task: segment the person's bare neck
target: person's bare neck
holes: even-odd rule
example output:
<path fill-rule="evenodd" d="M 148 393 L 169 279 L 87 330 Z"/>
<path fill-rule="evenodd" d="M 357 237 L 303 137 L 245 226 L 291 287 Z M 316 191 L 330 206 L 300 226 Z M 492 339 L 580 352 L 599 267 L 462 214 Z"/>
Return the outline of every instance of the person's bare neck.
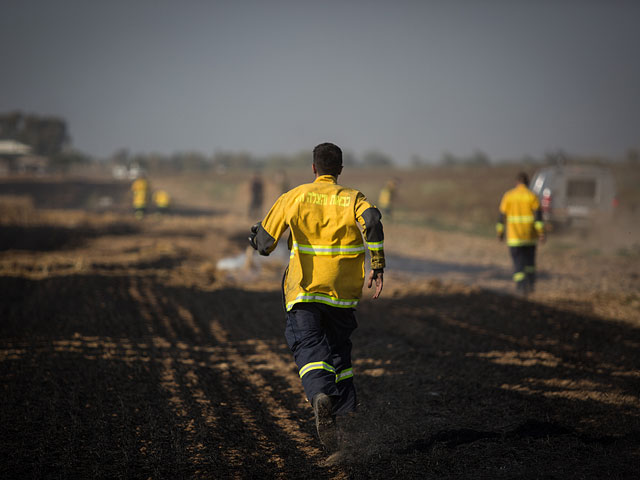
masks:
<path fill-rule="evenodd" d="M 317 168 L 315 164 L 312 164 L 312 168 L 314 175 L 314 176 L 316 179 L 321 176 L 326 176 L 328 175 L 334 177 L 337 181 L 339 174 L 324 173 L 320 173 Z"/>

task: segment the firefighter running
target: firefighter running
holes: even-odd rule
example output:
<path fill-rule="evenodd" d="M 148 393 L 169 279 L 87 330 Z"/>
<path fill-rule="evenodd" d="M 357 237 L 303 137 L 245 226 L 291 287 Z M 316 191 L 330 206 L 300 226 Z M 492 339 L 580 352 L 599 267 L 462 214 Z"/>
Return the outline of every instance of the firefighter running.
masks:
<path fill-rule="evenodd" d="M 537 242 L 545 240 L 544 226 L 539 201 L 536 195 L 528 189 L 528 175 L 522 172 L 516 176 L 517 182 L 516 187 L 508 191 L 503 195 L 499 208 L 499 219 L 496 225 L 496 230 L 498 237 L 501 241 L 505 239 L 505 223 L 506 225 L 506 240 L 514 265 L 513 279 L 516 286 L 516 291 L 525 295 L 534 291 L 536 275 L 535 259 Z"/>
<path fill-rule="evenodd" d="M 374 299 L 379 297 L 383 287 L 383 270 L 385 266 L 381 214 L 360 191 L 336 184 L 338 176 L 342 171 L 342 150 L 334 144 L 324 143 L 314 147 L 312 168 L 315 178 L 315 182 L 301 185 L 280 196 L 263 220 L 251 228 L 250 244 L 262 255 L 270 255 L 286 229 L 290 230 L 289 240 L 290 258 L 283 282 L 283 296 L 287 319 L 285 337 L 294 357 L 306 395 L 314 410 L 316 426 L 321 443 L 330 451 L 336 450 L 338 446 L 335 417 L 356 410 L 356 395 L 351 358 L 351 334 L 357 326 L 355 309 L 361 296 L 364 279 L 365 244 L 358 225 L 362 227 L 371 258 L 371 270 L 367 282 L 370 289 L 375 282 Z"/>

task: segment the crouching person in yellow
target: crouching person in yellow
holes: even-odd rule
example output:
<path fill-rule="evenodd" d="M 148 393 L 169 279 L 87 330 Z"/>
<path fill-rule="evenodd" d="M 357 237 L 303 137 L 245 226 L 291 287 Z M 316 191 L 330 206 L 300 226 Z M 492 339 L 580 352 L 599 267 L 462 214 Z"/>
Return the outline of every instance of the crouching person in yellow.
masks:
<path fill-rule="evenodd" d="M 538 239 L 543 243 L 545 239 L 544 226 L 538 197 L 528 188 L 528 177 L 526 173 L 522 172 L 517 175 L 517 182 L 516 187 L 508 191 L 503 195 L 499 208 L 499 217 L 496 227 L 496 232 L 500 241 L 504 240 L 506 223 L 506 240 L 513 261 L 514 269 L 513 279 L 515 283 L 517 291 L 525 295 L 534 291 L 536 275 L 535 258 Z"/>
<path fill-rule="evenodd" d="M 153 195 L 153 199 L 158 213 L 163 214 L 167 213 L 169 209 L 170 203 L 170 196 L 168 192 L 164 190 L 156 190 Z"/>
<path fill-rule="evenodd" d="M 376 288 L 373 298 L 378 298 L 383 288 L 383 270 L 385 266 L 381 214 L 359 191 L 336 184 L 342 169 L 342 151 L 334 144 L 324 143 L 314 147 L 312 167 L 315 177 L 315 182 L 301 185 L 280 196 L 261 223 L 254 225 L 249 241 L 263 255 L 271 254 L 286 229 L 290 230 L 289 242 L 290 258 L 283 285 L 283 292 L 287 320 L 285 336 L 298 368 L 304 390 L 314 410 L 319 439 L 330 452 L 337 448 L 335 416 L 349 413 L 356 409 L 356 396 L 351 359 L 351 334 L 357 326 L 355 309 L 361 296 L 365 275 L 365 244 L 359 225 L 362 229 L 371 257 L 371 271 L 368 277 L 368 288 L 375 284 Z"/>

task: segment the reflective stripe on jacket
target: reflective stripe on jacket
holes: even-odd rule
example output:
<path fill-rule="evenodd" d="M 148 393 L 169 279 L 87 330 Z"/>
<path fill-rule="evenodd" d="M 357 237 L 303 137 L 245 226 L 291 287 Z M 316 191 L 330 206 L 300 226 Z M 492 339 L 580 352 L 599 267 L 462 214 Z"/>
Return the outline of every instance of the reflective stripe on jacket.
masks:
<path fill-rule="evenodd" d="M 286 309 L 290 310 L 297 302 L 315 302 L 343 308 L 355 308 L 362 293 L 364 274 L 365 243 L 358 224 L 362 227 L 371 258 L 371 269 L 380 269 L 385 267 L 383 243 L 384 239 L 380 213 L 361 192 L 337 184 L 334 176 L 324 175 L 317 177 L 313 183 L 301 185 L 280 196 L 261 223 L 256 238 L 257 250 L 263 255 L 267 255 L 273 251 L 285 230 L 289 228 L 291 233 L 289 247 L 291 251 L 288 270 L 284 285 Z"/>
<path fill-rule="evenodd" d="M 503 229 L 506 222 L 506 241 L 508 246 L 518 246 L 535 245 L 538 237 L 543 231 L 543 226 L 539 201 L 536 195 L 532 192 L 525 185 L 521 184 L 503 194 L 499 209 L 501 217 L 496 228 L 500 234 Z"/>

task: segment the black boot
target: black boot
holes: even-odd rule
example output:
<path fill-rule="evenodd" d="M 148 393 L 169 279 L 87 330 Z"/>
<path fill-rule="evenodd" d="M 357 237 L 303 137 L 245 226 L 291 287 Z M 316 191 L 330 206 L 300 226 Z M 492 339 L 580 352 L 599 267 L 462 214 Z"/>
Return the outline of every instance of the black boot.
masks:
<path fill-rule="evenodd" d="M 321 442 L 330 453 L 336 451 L 338 444 L 335 417 L 332 412 L 333 404 L 331 397 L 323 393 L 317 393 L 312 400 L 312 404 L 314 411 L 318 435 Z"/>

